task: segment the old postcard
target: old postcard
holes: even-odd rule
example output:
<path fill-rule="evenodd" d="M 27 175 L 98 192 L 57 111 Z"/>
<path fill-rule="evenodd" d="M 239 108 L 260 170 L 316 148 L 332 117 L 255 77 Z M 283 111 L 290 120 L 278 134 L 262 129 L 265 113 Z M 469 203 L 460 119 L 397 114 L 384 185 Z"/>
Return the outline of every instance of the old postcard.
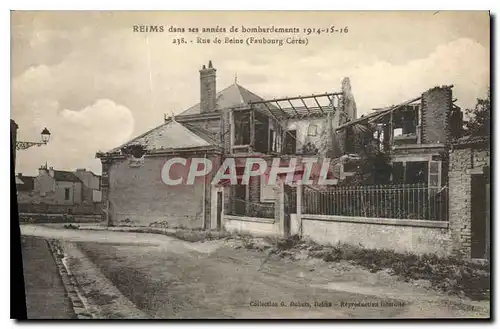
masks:
<path fill-rule="evenodd" d="M 19 275 L 12 275 L 13 293 L 24 297 L 27 319 L 409 319 L 490 318 L 490 192 L 490 14 L 486 11 L 335 12 L 331 11 L 275 12 L 76 11 L 12 11 L 11 16 L 11 85 L 12 185 L 18 208 L 12 214 L 16 237 L 11 246 L 19 256 Z"/>

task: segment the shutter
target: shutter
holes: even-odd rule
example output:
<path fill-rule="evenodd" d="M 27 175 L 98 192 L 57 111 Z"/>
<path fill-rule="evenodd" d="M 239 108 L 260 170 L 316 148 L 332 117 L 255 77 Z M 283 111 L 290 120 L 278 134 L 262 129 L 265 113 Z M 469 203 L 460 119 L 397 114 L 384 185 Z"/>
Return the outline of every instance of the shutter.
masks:
<path fill-rule="evenodd" d="M 429 164 L 429 169 L 428 186 L 431 187 L 440 187 L 441 185 L 441 161 L 430 161 Z"/>

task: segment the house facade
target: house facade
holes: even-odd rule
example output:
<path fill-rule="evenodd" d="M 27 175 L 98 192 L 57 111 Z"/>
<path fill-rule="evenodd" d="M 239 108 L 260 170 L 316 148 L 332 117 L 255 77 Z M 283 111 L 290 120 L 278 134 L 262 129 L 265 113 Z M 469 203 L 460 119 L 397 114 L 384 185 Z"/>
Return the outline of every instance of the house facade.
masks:
<path fill-rule="evenodd" d="M 83 202 L 88 203 L 92 202 L 97 203 L 102 201 L 101 184 L 101 176 L 96 174 L 91 171 L 87 170 L 84 168 L 78 168 L 73 174 L 78 177 L 83 184 L 82 197 Z"/>
<path fill-rule="evenodd" d="M 181 226 L 203 228 L 215 228 L 220 226 L 216 219 L 222 205 L 230 212 L 254 212 L 258 215 L 273 216 L 275 199 L 272 186 L 266 186 L 261 177 L 252 177 L 248 185 L 228 186 L 222 182 L 213 187 L 210 183 L 214 174 L 208 174 L 200 184 L 168 186 L 163 182 L 160 174 L 164 163 L 178 156 L 187 159 L 186 168 L 193 158 L 209 158 L 213 164 L 212 173 L 227 158 L 241 159 L 258 157 L 270 162 L 275 157 L 300 156 L 315 156 L 322 147 L 321 136 L 327 128 L 327 115 L 341 106 L 343 92 L 324 94 L 267 101 L 243 87 L 236 82 L 218 92 L 216 86 L 216 71 L 211 62 L 200 70 L 200 102 L 174 117 L 166 118 L 163 124 L 108 152 L 99 152 L 97 156 L 103 164 L 102 188 L 104 201 L 108 206 L 108 216 L 116 225 L 124 222 L 139 225 L 149 225 L 164 223 L 170 226 Z M 239 166 L 240 175 L 243 167 Z"/>
<path fill-rule="evenodd" d="M 17 185 L 18 195 L 18 204 L 24 204 L 43 203 L 49 205 L 64 205 L 68 206 L 81 204 L 84 200 L 83 195 L 83 183 L 73 172 L 56 170 L 42 166 L 39 170 L 39 175 L 35 177 L 28 177 L 18 174 L 17 179 L 24 183 Z"/>

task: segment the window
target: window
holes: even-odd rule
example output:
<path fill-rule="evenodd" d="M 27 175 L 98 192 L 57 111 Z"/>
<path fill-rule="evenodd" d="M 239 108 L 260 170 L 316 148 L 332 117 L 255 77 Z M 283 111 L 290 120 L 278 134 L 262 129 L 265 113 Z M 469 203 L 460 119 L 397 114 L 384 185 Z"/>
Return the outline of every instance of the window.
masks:
<path fill-rule="evenodd" d="M 313 124 L 310 124 L 308 128 L 308 136 L 316 136 L 317 134 L 317 125 Z"/>
<path fill-rule="evenodd" d="M 393 164 L 393 168 L 392 179 L 393 183 L 398 184 L 403 184 L 404 182 L 404 166 L 403 162 L 394 162 Z"/>
<path fill-rule="evenodd" d="M 441 162 L 439 161 L 430 161 L 429 170 L 428 183 L 429 187 L 440 187 L 441 185 L 440 177 L 441 171 Z"/>
<path fill-rule="evenodd" d="M 269 138 L 269 150 L 272 152 L 276 151 L 275 150 L 275 132 L 272 128 L 270 131 Z"/>
<path fill-rule="evenodd" d="M 295 130 L 290 130 L 285 133 L 285 143 L 284 148 L 285 154 L 296 154 L 297 135 L 297 131 Z"/>
<path fill-rule="evenodd" d="M 270 132 L 269 141 L 270 145 L 269 150 L 270 148 L 271 152 L 280 152 L 281 150 L 281 136 L 279 132 L 281 132 L 279 130 L 277 131 L 273 129 L 271 129 Z"/>
<path fill-rule="evenodd" d="M 423 184 L 427 183 L 428 177 L 428 161 L 408 161 L 406 165 L 405 184 Z"/>
<path fill-rule="evenodd" d="M 235 111 L 237 112 L 233 112 L 234 123 L 235 131 L 234 130 L 235 136 L 235 140 L 234 145 L 246 145 L 250 144 L 250 112 L 241 112 Z"/>
<path fill-rule="evenodd" d="M 70 200 L 70 189 L 68 188 L 66 188 L 64 189 L 65 193 L 65 200 Z"/>

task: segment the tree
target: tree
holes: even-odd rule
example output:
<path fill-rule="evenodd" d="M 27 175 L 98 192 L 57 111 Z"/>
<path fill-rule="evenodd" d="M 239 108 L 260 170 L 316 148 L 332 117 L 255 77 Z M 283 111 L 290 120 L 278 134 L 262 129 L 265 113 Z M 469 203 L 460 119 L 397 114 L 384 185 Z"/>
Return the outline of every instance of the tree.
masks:
<path fill-rule="evenodd" d="M 469 136 L 483 136 L 490 137 L 491 111 L 491 91 L 492 90 L 488 89 L 488 93 L 486 98 L 482 99 L 478 97 L 475 107 L 472 109 L 467 109 L 465 112 L 468 117 L 470 117 L 469 121 L 465 123 L 465 134 Z"/>
<path fill-rule="evenodd" d="M 357 166 L 355 175 L 344 181 L 342 185 L 376 185 L 389 184 L 391 178 L 392 168 L 389 155 L 378 148 L 378 141 L 374 138 L 374 134 L 376 127 L 372 126 L 364 126 L 356 125 L 353 130 L 354 136 L 353 143 L 359 160 L 353 160 Z"/>

